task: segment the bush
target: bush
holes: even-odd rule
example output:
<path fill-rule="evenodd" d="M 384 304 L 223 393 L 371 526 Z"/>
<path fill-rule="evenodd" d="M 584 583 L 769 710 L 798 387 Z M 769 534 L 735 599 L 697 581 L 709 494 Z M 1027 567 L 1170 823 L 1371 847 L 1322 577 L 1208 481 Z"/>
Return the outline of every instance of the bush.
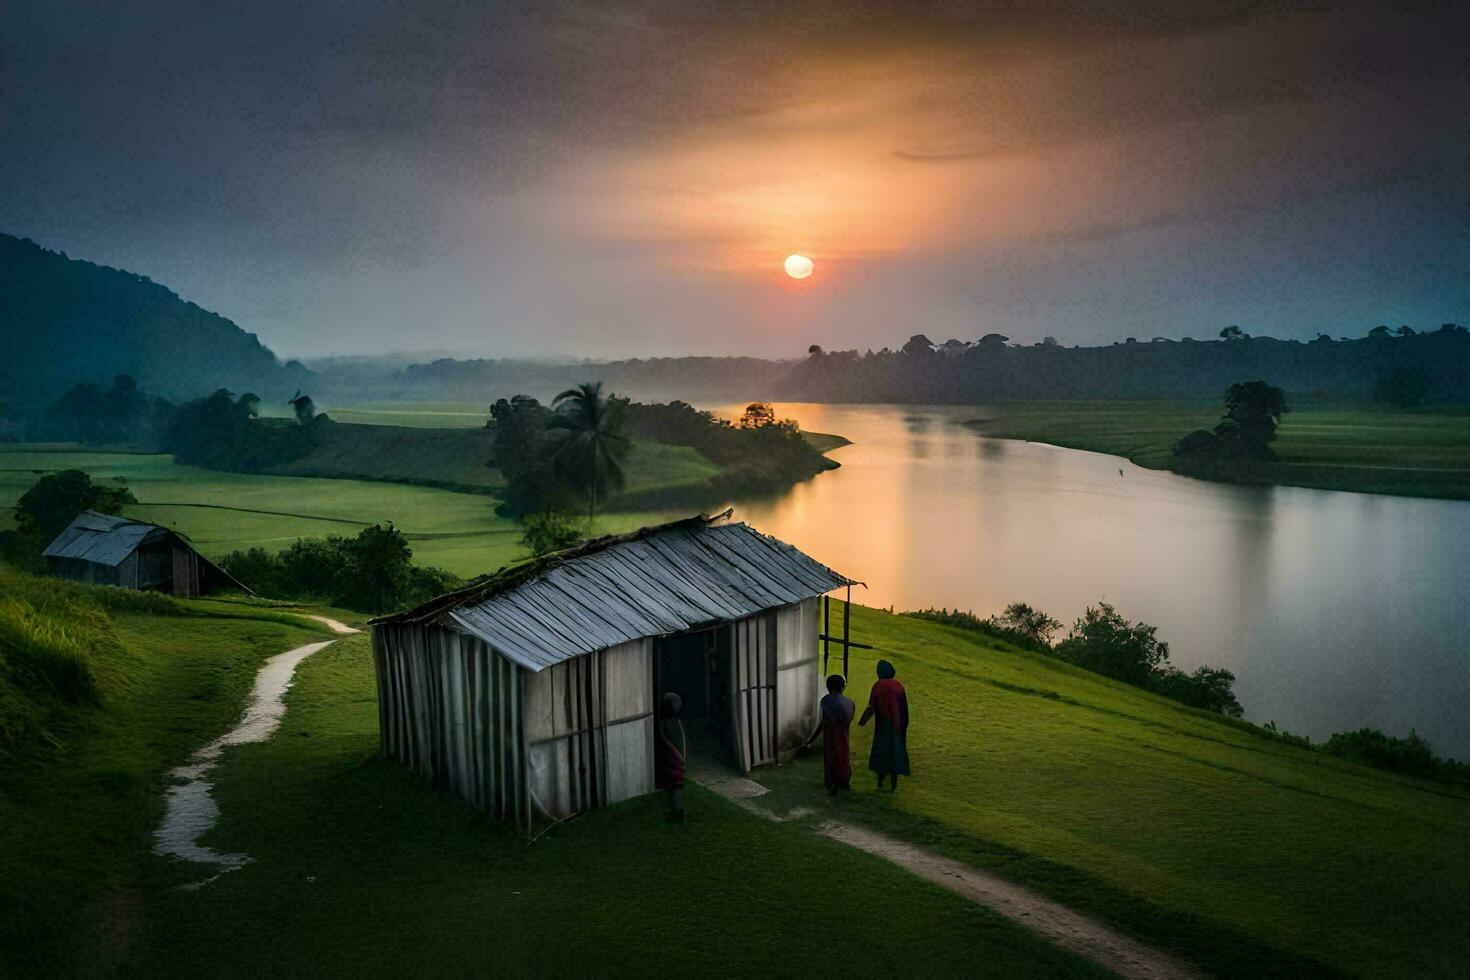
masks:
<path fill-rule="evenodd" d="M 525 530 L 520 542 L 538 557 L 572 548 L 583 540 L 583 535 L 576 522 L 563 512 L 548 509 L 525 516 L 523 523 Z"/>
<path fill-rule="evenodd" d="M 273 555 L 261 548 L 233 552 L 220 559 L 219 566 L 262 597 L 319 602 L 357 610 L 377 612 L 416 605 L 463 585 L 462 579 L 442 569 L 414 567 L 411 563 L 412 552 L 403 533 L 391 525 L 366 527 L 353 538 L 302 539 Z"/>
<path fill-rule="evenodd" d="M 1169 659 L 1168 643 L 1157 639 L 1157 627 L 1144 623 L 1130 623 L 1109 604 L 1101 601 L 1097 607 L 1089 606 L 1073 626 L 1067 637 L 1053 648 L 1054 655 L 1065 661 L 1094 672 L 1141 687 L 1149 687 L 1154 675 Z"/>
<path fill-rule="evenodd" d="M 1323 752 L 1384 770 L 1455 782 L 1470 782 L 1470 764 L 1436 756 L 1429 743 L 1412 730 L 1408 738 L 1399 738 L 1387 735 L 1379 730 L 1366 727 L 1355 731 L 1334 734 L 1320 747 Z"/>

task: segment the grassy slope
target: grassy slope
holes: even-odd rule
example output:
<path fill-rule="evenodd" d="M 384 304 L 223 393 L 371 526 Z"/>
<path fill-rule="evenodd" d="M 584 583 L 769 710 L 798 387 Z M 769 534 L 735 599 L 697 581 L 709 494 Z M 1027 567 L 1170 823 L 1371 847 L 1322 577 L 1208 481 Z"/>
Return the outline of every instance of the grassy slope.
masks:
<path fill-rule="evenodd" d="M 503 474 L 486 464 L 493 455 L 494 432 L 484 428 L 354 424 L 338 424 L 322 428 L 322 443 L 305 457 L 272 469 L 273 474 L 336 477 L 409 483 L 477 493 L 489 493 L 504 486 Z M 719 469 L 691 448 L 640 441 L 633 444 L 626 463 L 628 493 L 705 484 Z"/>
<path fill-rule="evenodd" d="M 687 975 L 726 969 L 734 958 L 752 974 L 814 974 L 835 954 L 815 928 L 838 927 L 844 937 L 901 934 L 905 942 L 865 944 L 864 958 L 886 973 L 974 974 L 1023 977 L 1093 975 L 1097 972 L 990 914 L 868 857 L 755 819 L 718 799 L 692 790 L 692 817 L 683 827 L 669 824 L 659 798 L 646 798 L 573 822 L 529 848 L 507 828 L 416 781 L 399 767 L 375 760 L 377 737 L 371 654 L 366 636 L 344 640 L 302 664 L 283 725 L 271 742 L 228 750 L 215 790 L 224 822 L 208 839 L 241 843 L 257 861 L 194 892 L 171 887 L 205 872 L 146 857 L 147 840 L 117 830 L 125 817 L 109 809 L 87 823 L 116 838 L 113 860 L 130 868 L 144 861 L 149 870 L 141 892 L 122 874 L 128 923 L 102 951 L 127 973 L 147 976 L 414 975 L 433 973 Z M 151 730 L 191 748 L 203 733 L 177 733 L 161 707 L 117 723 L 140 738 Z M 221 717 L 238 709 L 244 688 L 234 682 L 210 693 L 207 705 Z M 209 637 L 211 657 L 239 638 L 222 629 Z M 96 761 L 80 751 L 65 777 L 77 778 Z"/>
<path fill-rule="evenodd" d="M 88 973 L 111 956 L 132 926 L 144 881 L 152 877 L 151 834 L 161 816 L 165 772 L 236 719 L 260 663 L 273 654 L 322 637 L 326 629 L 243 603 L 201 602 L 184 605 L 163 600 L 191 616 L 161 616 L 139 612 L 114 612 L 105 638 L 109 663 L 100 666 L 126 675 L 100 707 L 67 711 L 52 730 L 60 747 L 27 746 L 19 755 L 0 754 L 0 906 L 0 976 Z M 86 598 L 103 590 L 6 575 L 2 581 L 7 594 L 40 602 L 39 593 L 60 589 Z"/>
<path fill-rule="evenodd" d="M 1240 477 L 1245 481 L 1333 489 L 1470 499 L 1470 414 L 1459 411 L 1438 413 L 1306 403 L 1298 405 L 1284 417 L 1273 448 L 1280 459 L 1268 464 L 1256 464 Z M 1221 412 L 1218 402 L 1020 402 L 999 404 L 996 416 L 975 424 L 979 432 L 992 436 L 1030 440 L 1124 456 L 1141 466 L 1162 469 L 1172 468 L 1172 445 L 1190 430 L 1213 427 Z M 1209 478 L 1210 472 L 1191 472 Z"/>
<path fill-rule="evenodd" d="M 1470 901 L 1470 788 L 1431 783 L 1372 770 L 1269 740 L 1247 725 L 1225 721 L 1049 660 L 1021 653 L 967 632 L 855 607 L 854 637 L 879 649 L 853 652 L 854 699 L 863 702 L 877 656 L 894 660 L 909 691 L 913 717 L 910 745 L 915 774 L 894 797 L 873 795 L 865 765 L 871 730 L 854 728 L 858 794 L 844 804 L 855 817 L 1028 882 L 1164 945 L 1174 945 L 1215 971 L 1238 974 L 1281 965 L 1279 952 L 1302 954 L 1343 972 L 1411 976 L 1447 970 L 1470 959 L 1470 932 L 1464 928 L 1463 910 Z M 764 776 L 794 801 L 819 781 L 818 763 L 808 761 Z"/>

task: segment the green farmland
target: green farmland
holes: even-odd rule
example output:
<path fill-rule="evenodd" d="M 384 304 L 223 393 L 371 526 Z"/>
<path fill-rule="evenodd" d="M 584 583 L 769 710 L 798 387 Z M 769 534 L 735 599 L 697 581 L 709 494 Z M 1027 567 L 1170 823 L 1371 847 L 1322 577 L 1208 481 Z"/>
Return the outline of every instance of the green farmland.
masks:
<path fill-rule="evenodd" d="M 1279 459 L 1268 463 L 1254 463 L 1226 475 L 1193 463 L 1187 470 L 1176 466 L 1171 447 L 1190 430 L 1213 427 L 1222 412 L 1219 402 L 1021 402 L 996 404 L 993 414 L 970 423 L 983 435 L 1032 441 L 1122 456 L 1147 468 L 1170 469 L 1201 477 L 1234 481 L 1470 500 L 1470 412 L 1460 409 L 1425 411 L 1319 403 L 1308 400 L 1284 415 L 1272 447 Z"/>
<path fill-rule="evenodd" d="M 417 564 L 438 566 L 467 577 L 491 571 L 524 555 L 518 523 L 494 515 L 495 500 L 482 495 L 378 481 L 229 473 L 175 464 L 168 455 L 115 453 L 86 450 L 36 450 L 20 445 L 0 446 L 0 506 L 9 508 L 44 472 L 68 468 L 84 469 L 96 479 L 127 486 L 140 503 L 127 507 L 128 516 L 177 529 L 187 535 L 208 557 L 256 546 L 278 551 L 301 537 L 351 536 L 366 525 L 392 520 L 407 535 Z M 686 515 L 657 512 L 616 512 L 598 515 L 599 532 L 615 532 Z"/>

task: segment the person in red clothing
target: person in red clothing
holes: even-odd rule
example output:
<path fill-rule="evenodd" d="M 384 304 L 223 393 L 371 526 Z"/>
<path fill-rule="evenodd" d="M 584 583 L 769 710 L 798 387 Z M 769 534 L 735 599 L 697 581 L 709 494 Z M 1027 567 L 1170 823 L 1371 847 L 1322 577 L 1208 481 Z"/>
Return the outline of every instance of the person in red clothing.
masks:
<path fill-rule="evenodd" d="M 840 790 L 849 789 L 852 772 L 850 741 L 850 726 L 855 713 L 855 704 L 842 694 L 846 680 L 840 675 L 833 674 L 826 679 L 826 686 L 829 693 L 820 702 L 822 720 L 824 771 L 826 789 L 829 795 L 834 795 Z"/>
<path fill-rule="evenodd" d="M 892 791 L 896 792 L 898 775 L 910 775 L 909 761 L 906 747 L 906 735 L 909 725 L 908 707 L 905 689 L 897 679 L 895 667 L 887 660 L 880 660 L 877 665 L 878 680 L 871 689 L 869 702 L 858 724 L 863 727 L 873 716 L 877 718 L 869 763 L 869 768 L 877 774 L 879 790 L 883 788 L 885 776 L 891 777 Z"/>
<path fill-rule="evenodd" d="M 678 717 L 683 701 L 677 693 L 667 691 L 661 699 L 659 719 L 656 729 L 655 760 L 656 785 L 668 794 L 672 816 L 675 821 L 683 821 L 682 791 L 685 779 L 686 740 L 682 724 Z"/>

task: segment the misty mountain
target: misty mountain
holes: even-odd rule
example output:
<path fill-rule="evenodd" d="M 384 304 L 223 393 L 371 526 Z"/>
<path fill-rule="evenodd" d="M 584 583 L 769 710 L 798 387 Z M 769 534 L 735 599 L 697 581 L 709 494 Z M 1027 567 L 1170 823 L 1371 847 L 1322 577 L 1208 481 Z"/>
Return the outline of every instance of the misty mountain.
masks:
<path fill-rule="evenodd" d="M 117 374 L 130 374 L 144 390 L 174 400 L 197 397 L 222 386 L 237 391 L 252 391 L 266 399 L 285 399 L 298 387 L 309 388 L 315 375 L 297 362 L 283 363 L 254 336 L 225 318 L 185 300 L 145 276 L 69 258 L 65 253 L 49 251 L 29 240 L 0 234 L 0 336 L 4 336 L 5 354 L 0 360 L 0 400 L 29 405 L 52 400 L 78 383 L 109 384 Z"/>

